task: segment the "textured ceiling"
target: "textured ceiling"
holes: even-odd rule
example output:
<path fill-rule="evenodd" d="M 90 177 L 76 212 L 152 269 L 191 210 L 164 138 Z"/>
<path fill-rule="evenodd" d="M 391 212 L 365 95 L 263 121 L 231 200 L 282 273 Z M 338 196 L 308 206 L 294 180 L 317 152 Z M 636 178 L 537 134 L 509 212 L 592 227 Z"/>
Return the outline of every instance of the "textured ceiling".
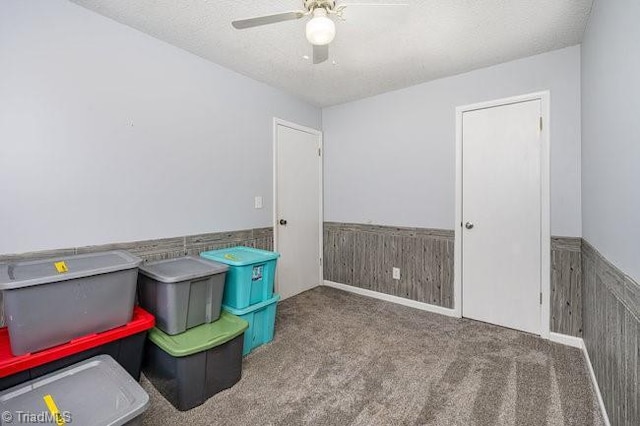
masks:
<path fill-rule="evenodd" d="M 303 0 L 237 1 L 233 0 L 70 0 L 80 5 L 243 74 L 289 92 L 317 106 L 326 106 L 346 102 L 419 83 L 580 43 L 593 0 L 346 0 L 342 3 L 406 2 L 407 7 L 346 7 L 344 22 L 338 21 L 336 38 L 331 45 L 329 62 L 313 66 L 303 55 L 312 55 L 304 34 L 305 19 L 242 30 L 232 29 L 231 20 L 301 9 Z"/>

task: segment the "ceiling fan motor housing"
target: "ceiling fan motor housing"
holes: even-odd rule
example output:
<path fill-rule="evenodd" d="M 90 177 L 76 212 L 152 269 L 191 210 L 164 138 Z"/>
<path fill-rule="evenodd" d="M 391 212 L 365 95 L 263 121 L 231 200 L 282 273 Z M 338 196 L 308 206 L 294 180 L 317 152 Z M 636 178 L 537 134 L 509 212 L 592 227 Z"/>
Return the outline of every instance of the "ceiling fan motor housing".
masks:
<path fill-rule="evenodd" d="M 334 10 L 335 6 L 335 0 L 304 0 L 304 8 L 311 12 L 318 8 L 323 8 L 328 11 Z"/>

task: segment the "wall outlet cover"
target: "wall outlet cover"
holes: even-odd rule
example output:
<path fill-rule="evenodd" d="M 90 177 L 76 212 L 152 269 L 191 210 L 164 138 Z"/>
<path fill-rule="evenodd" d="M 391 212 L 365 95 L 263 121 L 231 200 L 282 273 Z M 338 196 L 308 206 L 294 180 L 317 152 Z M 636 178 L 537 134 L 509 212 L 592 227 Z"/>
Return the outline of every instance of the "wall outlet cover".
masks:
<path fill-rule="evenodd" d="M 402 279 L 401 278 L 400 268 L 393 267 L 392 271 L 392 275 L 393 279 L 398 280 Z"/>
<path fill-rule="evenodd" d="M 261 196 L 255 196 L 255 200 L 254 203 L 255 209 L 259 209 L 263 208 L 263 197 Z"/>

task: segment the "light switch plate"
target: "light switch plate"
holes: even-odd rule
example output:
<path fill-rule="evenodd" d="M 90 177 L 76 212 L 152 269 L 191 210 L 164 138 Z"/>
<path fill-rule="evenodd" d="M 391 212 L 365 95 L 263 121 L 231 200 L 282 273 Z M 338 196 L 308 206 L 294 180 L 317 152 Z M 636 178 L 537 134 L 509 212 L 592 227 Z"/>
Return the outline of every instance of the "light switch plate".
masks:
<path fill-rule="evenodd" d="M 263 197 L 261 196 L 255 196 L 255 200 L 254 203 L 255 209 L 259 209 L 263 208 Z"/>

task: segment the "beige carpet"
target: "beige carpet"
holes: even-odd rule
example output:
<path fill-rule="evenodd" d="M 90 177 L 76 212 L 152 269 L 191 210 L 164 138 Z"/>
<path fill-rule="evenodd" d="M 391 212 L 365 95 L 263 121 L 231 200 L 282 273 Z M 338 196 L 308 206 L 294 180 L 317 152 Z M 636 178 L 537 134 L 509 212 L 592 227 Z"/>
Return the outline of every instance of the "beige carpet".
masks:
<path fill-rule="evenodd" d="M 231 389 L 217 394 L 203 405 L 187 412 L 178 412 L 143 378 L 143 385 L 151 397 L 151 406 L 142 419 L 145 425 L 255 425 L 272 424 L 365 425 L 420 424 L 443 425 L 603 425 L 580 350 L 551 343 L 527 334 L 474 321 L 453 319 L 324 287 L 320 287 L 279 303 L 275 341 L 244 358 L 243 379 Z"/>

